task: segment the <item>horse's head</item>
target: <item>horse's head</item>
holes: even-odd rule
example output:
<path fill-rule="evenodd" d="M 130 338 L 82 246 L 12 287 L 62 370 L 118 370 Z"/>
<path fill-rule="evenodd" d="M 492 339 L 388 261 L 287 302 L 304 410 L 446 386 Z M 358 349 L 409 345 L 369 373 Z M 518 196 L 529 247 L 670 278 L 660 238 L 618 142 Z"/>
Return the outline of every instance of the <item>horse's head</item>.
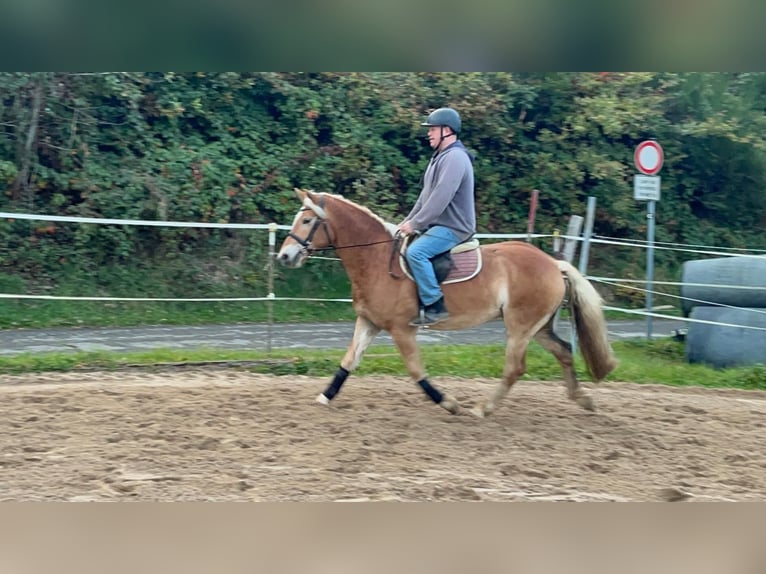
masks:
<path fill-rule="evenodd" d="M 327 220 L 327 215 L 324 208 L 325 196 L 311 191 L 296 188 L 295 191 L 302 204 L 294 219 L 291 229 L 284 241 L 277 255 L 277 260 L 284 266 L 296 268 L 301 266 L 312 251 L 332 246 L 331 234 Z"/>

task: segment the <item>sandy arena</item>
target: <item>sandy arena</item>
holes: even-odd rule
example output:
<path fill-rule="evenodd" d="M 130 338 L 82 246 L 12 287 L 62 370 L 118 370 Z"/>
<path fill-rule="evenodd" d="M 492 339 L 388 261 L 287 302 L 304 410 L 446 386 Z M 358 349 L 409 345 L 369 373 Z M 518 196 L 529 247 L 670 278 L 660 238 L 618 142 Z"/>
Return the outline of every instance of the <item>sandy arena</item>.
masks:
<path fill-rule="evenodd" d="M 660 501 L 766 501 L 766 393 L 612 383 L 588 385 L 599 411 L 589 414 L 567 399 L 561 383 L 520 381 L 493 415 L 481 421 L 467 413 L 453 417 L 432 403 L 405 377 L 351 377 L 329 409 L 313 402 L 331 377 L 269 376 L 238 370 L 185 369 L 169 371 L 138 371 L 0 376 L 0 501 Z M 495 380 L 435 379 L 433 384 L 455 395 L 467 407 L 487 396 Z"/>

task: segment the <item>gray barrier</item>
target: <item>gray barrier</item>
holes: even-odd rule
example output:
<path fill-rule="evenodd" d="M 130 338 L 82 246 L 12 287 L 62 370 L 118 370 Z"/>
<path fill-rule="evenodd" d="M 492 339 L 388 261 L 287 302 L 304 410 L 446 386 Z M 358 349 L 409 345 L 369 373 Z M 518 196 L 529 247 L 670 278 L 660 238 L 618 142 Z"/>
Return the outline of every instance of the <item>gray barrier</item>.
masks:
<path fill-rule="evenodd" d="M 691 363 L 704 363 L 719 367 L 725 367 L 761 364 L 766 364 L 766 330 L 749 329 L 745 326 L 766 329 L 766 309 L 752 308 L 735 309 L 722 307 L 700 306 L 693 308 L 690 315 L 692 319 L 737 325 L 744 327 L 734 327 L 690 322 L 686 338 L 686 358 Z"/>
<path fill-rule="evenodd" d="M 682 266 L 682 285 L 679 293 L 683 299 L 681 304 L 684 314 L 688 316 L 693 307 L 720 304 L 738 307 L 766 307 L 766 257 L 730 257 L 687 261 Z"/>

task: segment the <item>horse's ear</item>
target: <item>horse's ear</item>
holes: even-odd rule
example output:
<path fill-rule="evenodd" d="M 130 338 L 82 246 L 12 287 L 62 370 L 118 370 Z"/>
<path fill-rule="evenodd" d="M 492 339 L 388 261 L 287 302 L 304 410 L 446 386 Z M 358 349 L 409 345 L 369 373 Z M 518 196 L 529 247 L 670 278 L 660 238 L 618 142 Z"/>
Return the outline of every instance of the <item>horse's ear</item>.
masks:
<path fill-rule="evenodd" d="M 294 190 L 299 200 L 300 200 L 302 204 L 306 196 L 307 195 L 305 190 L 298 188 L 294 188 Z"/>

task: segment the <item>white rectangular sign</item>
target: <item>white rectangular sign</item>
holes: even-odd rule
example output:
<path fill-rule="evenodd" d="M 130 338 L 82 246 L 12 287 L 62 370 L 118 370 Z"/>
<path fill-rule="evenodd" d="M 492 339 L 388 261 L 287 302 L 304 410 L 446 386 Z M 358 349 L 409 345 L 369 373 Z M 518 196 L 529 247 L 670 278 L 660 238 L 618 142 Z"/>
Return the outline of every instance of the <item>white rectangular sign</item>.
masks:
<path fill-rule="evenodd" d="M 660 176 L 636 175 L 634 177 L 634 199 L 639 200 L 651 200 L 658 201 L 660 198 L 660 184 L 661 180 Z"/>

